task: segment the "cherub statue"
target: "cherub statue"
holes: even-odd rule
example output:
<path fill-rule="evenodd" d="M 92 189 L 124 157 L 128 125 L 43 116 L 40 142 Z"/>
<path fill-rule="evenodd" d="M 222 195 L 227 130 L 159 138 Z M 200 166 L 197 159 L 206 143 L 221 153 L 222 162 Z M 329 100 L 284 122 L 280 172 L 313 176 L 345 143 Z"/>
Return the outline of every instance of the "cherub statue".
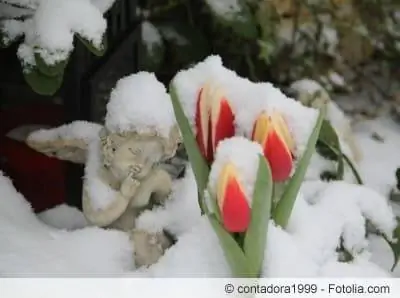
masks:
<path fill-rule="evenodd" d="M 156 80 L 154 75 L 144 72 L 121 79 L 111 94 L 104 126 L 88 122 L 78 121 L 52 129 L 39 130 L 29 135 L 26 142 L 32 148 L 51 156 L 56 156 L 61 159 L 79 163 L 85 161 L 85 175 L 83 185 L 82 207 L 84 215 L 90 223 L 99 227 L 117 229 L 130 233 L 134 249 L 136 266 L 154 264 L 173 242 L 165 233 L 152 233 L 135 228 L 135 219 L 143 210 L 151 208 L 155 204 L 163 204 L 169 197 L 172 187 L 172 180 L 184 166 L 184 161 L 176 163 L 176 154 L 181 142 L 180 132 L 175 120 L 171 103 L 163 85 Z M 143 102 L 141 108 L 131 109 L 140 100 L 147 100 L 148 110 Z M 135 95 L 130 94 L 131 88 L 136 91 Z M 161 115 L 157 118 L 157 113 L 171 113 Z M 149 121 L 143 121 L 143 117 L 148 117 Z M 165 122 L 160 121 L 161 116 Z"/>

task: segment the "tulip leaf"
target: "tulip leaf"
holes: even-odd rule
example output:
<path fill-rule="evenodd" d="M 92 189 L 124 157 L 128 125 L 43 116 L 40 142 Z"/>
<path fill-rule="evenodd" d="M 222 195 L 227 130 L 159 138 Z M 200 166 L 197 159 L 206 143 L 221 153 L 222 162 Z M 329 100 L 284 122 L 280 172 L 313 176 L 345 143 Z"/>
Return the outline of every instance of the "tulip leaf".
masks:
<path fill-rule="evenodd" d="M 243 251 L 239 246 L 232 236 L 222 227 L 220 223 L 213 214 L 209 214 L 208 216 L 210 223 L 214 230 L 218 238 L 226 259 L 231 269 L 234 278 L 257 278 L 258 276 L 256 272 L 252 272 L 248 264 L 248 261 Z"/>
<path fill-rule="evenodd" d="M 276 224 L 284 228 L 287 226 L 292 210 L 294 206 L 297 195 L 303 181 L 309 164 L 312 156 L 315 151 L 315 148 L 326 112 L 326 108 L 324 107 L 320 109 L 320 112 L 313 130 L 308 140 L 307 146 L 305 151 L 302 156 L 298 164 L 295 172 L 293 176 L 288 183 L 284 192 L 280 200 L 274 209 L 273 216 Z"/>
<path fill-rule="evenodd" d="M 362 179 L 355 166 L 352 162 L 350 158 L 345 154 L 344 153 L 340 153 L 342 155 L 343 159 L 347 164 L 350 168 L 358 184 L 362 185 L 363 183 Z M 329 146 L 329 145 L 325 143 L 323 144 L 327 147 L 333 152 L 338 155 L 339 153 L 335 148 Z"/>
<path fill-rule="evenodd" d="M 45 60 L 44 60 L 39 52 L 35 52 L 34 55 L 36 64 L 38 71 L 45 75 L 45 76 L 54 77 L 58 76 L 63 73 L 65 69 L 68 62 L 68 58 L 64 60 L 55 63 L 55 64 L 51 65 L 47 64 Z"/>
<path fill-rule="evenodd" d="M 95 45 L 90 41 L 84 37 L 79 34 L 76 34 L 77 37 L 91 53 L 98 57 L 100 57 L 104 55 L 107 49 L 108 45 L 108 41 L 106 35 L 103 36 L 101 44 L 98 46 Z"/>
<path fill-rule="evenodd" d="M 251 221 L 244 239 L 244 251 L 251 269 L 251 272 L 255 272 L 259 275 L 261 272 L 263 262 L 269 222 L 271 214 L 273 184 L 271 171 L 268 162 L 263 155 L 260 155 L 259 160 L 259 165 L 253 194 L 252 203 Z"/>
<path fill-rule="evenodd" d="M 184 144 L 188 157 L 188 158 L 193 170 L 199 194 L 199 204 L 203 214 L 204 212 L 204 199 L 203 201 L 204 194 L 204 190 L 206 189 L 208 180 L 209 172 L 209 168 L 205 160 L 200 151 L 191 127 L 189 121 L 185 115 L 174 86 L 172 82 L 169 87 L 169 91 L 176 119 L 180 129 L 183 139 Z"/>
<path fill-rule="evenodd" d="M 397 222 L 397 226 L 395 230 L 394 229 L 393 237 L 395 241 L 390 241 L 387 237 L 383 235 L 383 237 L 385 240 L 389 245 L 391 247 L 394 258 L 394 263 L 391 269 L 392 272 L 400 261 L 400 217 L 398 217 L 396 218 Z"/>
<path fill-rule="evenodd" d="M 332 126 L 329 121 L 325 119 L 322 124 L 320 132 L 319 138 L 316 145 L 316 149 L 319 154 L 325 158 L 337 162 L 337 170 L 334 176 L 335 180 L 343 180 L 344 172 L 344 162 L 339 139 L 335 130 Z"/>

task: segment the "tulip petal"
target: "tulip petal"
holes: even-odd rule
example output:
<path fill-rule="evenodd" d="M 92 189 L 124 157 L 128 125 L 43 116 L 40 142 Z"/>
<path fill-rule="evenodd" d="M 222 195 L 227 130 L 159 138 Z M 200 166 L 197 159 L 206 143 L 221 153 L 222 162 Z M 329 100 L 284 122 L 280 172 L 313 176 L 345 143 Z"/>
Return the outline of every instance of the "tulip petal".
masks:
<path fill-rule="evenodd" d="M 270 120 L 271 124 L 274 129 L 282 139 L 288 148 L 291 153 L 294 149 L 294 142 L 293 137 L 292 137 L 287 124 L 282 114 L 278 113 L 279 112 L 275 112 L 271 114 Z"/>
<path fill-rule="evenodd" d="M 257 142 L 260 144 L 264 144 L 266 140 L 268 133 L 269 127 L 270 129 L 269 117 L 264 113 L 262 113 L 257 119 L 254 125 L 252 135 L 252 140 Z"/>
<path fill-rule="evenodd" d="M 264 154 L 269 162 L 272 174 L 273 181 L 277 181 L 277 182 L 286 180 L 289 176 L 291 172 L 293 164 L 292 154 L 287 146 L 283 140 L 278 133 L 274 130 L 269 133 L 266 141 L 264 145 Z"/>
<path fill-rule="evenodd" d="M 198 97 L 196 108 L 195 124 L 197 129 L 196 134 L 196 140 L 199 146 L 199 148 L 202 154 L 207 160 L 209 159 L 208 148 L 209 130 L 210 132 L 209 121 L 209 114 L 207 100 L 207 91 L 205 88 L 201 88 L 199 92 Z"/>
<path fill-rule="evenodd" d="M 232 232 L 243 232 L 247 229 L 250 222 L 250 208 L 244 193 L 241 188 L 238 182 L 235 178 L 231 177 L 227 183 L 227 187 L 225 191 L 225 196 L 222 209 L 222 217 L 223 223 L 227 231 Z"/>
<path fill-rule="evenodd" d="M 219 142 L 227 138 L 233 137 L 235 132 L 234 121 L 234 115 L 231 107 L 227 99 L 223 95 L 220 91 L 214 94 L 215 97 L 212 102 L 211 113 L 211 120 L 212 128 L 211 126 L 212 137 L 211 144 L 212 142 L 213 153 L 214 153 Z"/>
<path fill-rule="evenodd" d="M 217 193 L 217 199 L 218 205 L 221 211 L 223 224 L 226 230 L 230 232 L 244 232 L 248 227 L 250 220 L 250 207 L 246 198 L 246 196 L 238 180 L 235 167 L 231 164 L 227 164 L 223 169 L 219 177 Z"/>

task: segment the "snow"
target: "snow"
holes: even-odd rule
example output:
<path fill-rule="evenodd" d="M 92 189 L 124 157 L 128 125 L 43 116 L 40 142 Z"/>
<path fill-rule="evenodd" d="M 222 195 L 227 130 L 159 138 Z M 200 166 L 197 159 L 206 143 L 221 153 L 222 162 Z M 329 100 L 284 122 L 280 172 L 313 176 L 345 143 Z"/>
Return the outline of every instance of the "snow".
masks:
<path fill-rule="evenodd" d="M 112 274 L 120 274 L 132 268 L 132 250 L 128 236 L 120 232 L 103 230 L 95 227 L 86 228 L 72 231 L 59 230 L 47 225 L 37 218 L 23 196 L 15 190 L 10 180 L 0 172 L 0 237 L 2 245 L 0 247 L 0 275 L 5 276 L 70 276 L 80 274 L 87 274 L 108 276 Z"/>
<path fill-rule="evenodd" d="M 162 44 L 162 38 L 157 28 L 151 23 L 147 21 L 143 21 L 141 25 L 141 36 L 149 52 L 152 53 L 154 47 L 159 46 Z"/>
<path fill-rule="evenodd" d="M 239 1 L 240 0 L 206 0 L 207 5 L 208 5 L 213 12 L 213 13 L 222 18 L 229 20 L 234 19 L 241 11 L 241 7 Z"/>
<path fill-rule="evenodd" d="M 167 138 L 172 128 L 176 123 L 171 100 L 164 85 L 158 81 L 154 74 L 143 71 L 123 78 L 118 81 L 116 87 L 112 90 L 107 108 L 107 114 L 105 120 L 105 125 L 110 131 L 115 132 L 137 131 L 142 133 L 149 132 L 154 129 L 162 136 Z"/>
<path fill-rule="evenodd" d="M 399 137 L 400 129 L 398 125 L 392 120 L 387 117 L 384 117 L 373 120 L 367 120 L 360 123 L 356 124 L 354 129 L 356 134 L 356 139 L 363 151 L 363 158 L 359 164 L 359 170 L 365 183 L 372 188 L 386 196 L 388 196 L 390 192 L 396 184 L 395 172 L 398 167 L 400 167 L 400 157 L 398 153 L 398 149 L 400 145 L 400 141 Z M 376 134 L 383 138 L 383 143 L 373 138 L 373 134 Z"/>
<path fill-rule="evenodd" d="M 143 212 L 136 221 L 137 227 L 151 232 L 166 230 L 176 238 L 176 244 L 167 250 L 158 262 L 148 268 L 134 268 L 132 264 L 133 248 L 126 233 L 87 227 L 78 210 L 62 205 L 39 215 L 34 215 L 24 198 L 16 192 L 9 180 L 0 173 L 0 274 L 6 275 L 83 273 L 87 275 L 115 274 L 136 277 L 229 277 L 231 273 L 218 240 L 206 217 L 201 216 L 198 205 L 193 170 L 188 165 L 185 177 L 174 181 L 173 190 L 165 205 Z M 287 229 L 283 230 L 270 220 L 263 269 L 263 277 L 375 277 L 400 276 L 399 266 L 393 274 L 389 271 L 392 264 L 391 251 L 375 236 L 366 237 L 366 220 L 372 223 L 376 229 L 390 238 L 396 224 L 394 215 L 400 210 L 388 202 L 387 195 L 395 183 L 394 170 L 400 166 L 400 158 L 397 154 L 399 127 L 386 119 L 380 119 L 362 123 L 356 126 L 355 135 L 361 146 L 363 158 L 358 165 L 366 186 L 359 186 L 348 181 L 334 182 L 324 182 L 313 179 L 304 182 L 298 195 Z M 239 170 L 239 176 L 247 194 L 251 194 L 258 165 L 258 156 L 262 151 L 260 146 L 243 138 L 249 134 L 256 116 L 261 110 L 274 108 L 284 113 L 297 145 L 298 155 L 302 152 L 317 115 L 315 109 L 307 108 L 287 97 L 269 83 L 254 83 L 223 67 L 219 56 L 212 56 L 190 69 L 182 71 L 173 79 L 186 113 L 192 125 L 197 91 L 208 79 L 221 85 L 236 115 L 237 134 L 233 139 L 223 141 L 219 144 L 210 176 L 210 188 L 215 191 L 216 178 L 225 162 L 232 162 Z M 146 129 L 145 124 L 149 123 L 158 129 L 170 128 L 174 123 L 172 106 L 165 89 L 152 74 L 142 72 L 120 80 L 112 93 L 105 125 L 114 130 Z M 99 140 L 95 138 L 89 142 L 85 178 L 95 206 L 102 209 L 113 200 L 115 192 L 96 177 L 95 173 L 100 165 Z M 355 257 L 352 261 L 345 263 L 338 260 L 337 248 L 342 237 L 345 249 Z M 370 138 L 373 129 L 385 139 L 383 143 Z M 316 172 L 322 161 L 317 158 L 312 162 L 310 171 Z"/>
<path fill-rule="evenodd" d="M 39 53 L 47 64 L 52 65 L 63 60 L 67 59 L 73 48 L 73 44 L 74 34 L 77 33 L 92 43 L 95 47 L 100 48 L 107 24 L 102 14 L 113 5 L 114 0 L 34 0 L 31 1 L 21 0 L 6 1 L 6 2 L 19 5 L 25 9 L 12 9 L 9 5 L 7 18 L 3 23 L 3 27 L 5 35 L 5 42 L 11 41 L 20 35 L 24 35 L 24 40 L 20 45 L 18 51 L 18 55 L 24 65 L 29 67 L 35 65 L 34 52 Z M 29 17 L 22 21 L 12 20 L 18 13 L 28 13 Z"/>
<path fill-rule="evenodd" d="M 89 225 L 89 224 L 81 211 L 74 207 L 63 204 L 60 205 L 53 208 L 42 212 L 38 214 L 38 218 L 46 224 L 55 228 L 62 229 L 73 230 L 83 228 Z"/>

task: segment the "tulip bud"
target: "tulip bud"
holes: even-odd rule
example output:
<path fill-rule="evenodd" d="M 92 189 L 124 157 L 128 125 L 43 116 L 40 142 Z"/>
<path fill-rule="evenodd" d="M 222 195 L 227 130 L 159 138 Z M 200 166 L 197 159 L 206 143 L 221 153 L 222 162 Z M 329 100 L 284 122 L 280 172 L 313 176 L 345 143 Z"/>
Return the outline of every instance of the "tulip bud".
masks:
<path fill-rule="evenodd" d="M 209 163 L 213 161 L 216 148 L 219 142 L 224 139 L 234 136 L 235 131 L 234 126 L 234 115 L 231 107 L 228 101 L 223 94 L 221 89 L 213 86 L 209 83 L 207 83 L 199 91 L 196 109 L 195 123 L 197 131 L 196 132 L 196 139 L 202 154 Z"/>
<path fill-rule="evenodd" d="M 245 194 L 239 181 L 237 171 L 233 164 L 230 163 L 225 165 L 220 174 L 217 186 L 217 201 L 222 217 L 222 221 L 224 226 L 227 231 L 232 233 L 237 232 L 242 232 L 246 231 L 250 222 L 250 207 Z"/>
<path fill-rule="evenodd" d="M 265 157 L 267 158 L 270 165 L 273 181 L 280 182 L 286 180 L 289 176 L 291 172 L 293 164 L 292 152 L 294 147 L 294 142 L 287 125 L 282 115 L 278 112 L 274 112 L 268 115 L 264 111 L 257 119 L 254 125 L 252 136 L 252 140 L 258 142 L 263 148 Z"/>

